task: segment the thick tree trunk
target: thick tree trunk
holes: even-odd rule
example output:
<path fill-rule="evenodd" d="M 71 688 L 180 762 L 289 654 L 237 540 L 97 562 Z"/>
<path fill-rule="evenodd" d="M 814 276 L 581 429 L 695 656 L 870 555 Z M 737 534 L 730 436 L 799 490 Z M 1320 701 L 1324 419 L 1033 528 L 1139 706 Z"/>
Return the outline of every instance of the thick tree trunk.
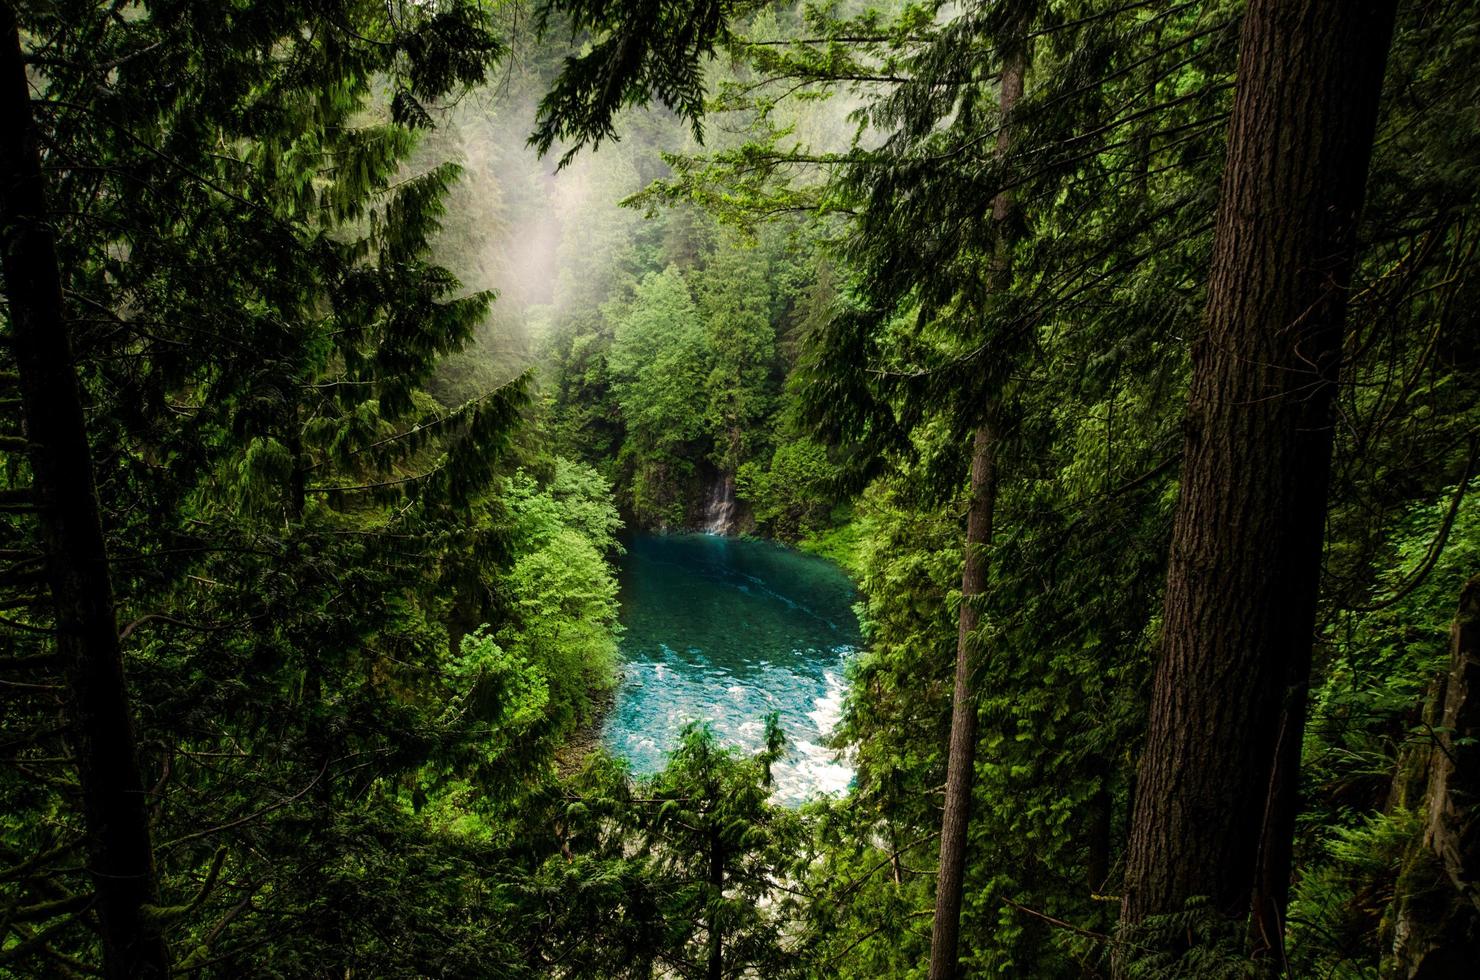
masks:
<path fill-rule="evenodd" d="M 1191 896 L 1206 896 L 1225 914 L 1241 917 L 1253 911 L 1263 940 L 1277 945 L 1285 902 L 1297 772 L 1319 578 L 1332 440 L 1330 410 L 1338 373 L 1355 236 L 1397 0 L 1251 0 L 1244 15 L 1237 89 L 1215 237 L 1206 331 L 1194 350 L 1181 489 L 1171 546 L 1162 638 L 1128 853 L 1122 923 L 1132 927 L 1149 916 L 1180 911 Z"/>
<path fill-rule="evenodd" d="M 974 432 L 960 605 L 946 783 L 929 968 L 929 980 L 952 980 L 957 975 L 959 934 L 978 724 L 973 678 L 972 638 L 980 618 L 974 600 L 985 590 L 988 568 L 986 550 L 991 541 L 997 493 L 997 412 L 995 401 L 983 410 L 984 420 Z M 1000 123 L 997 141 L 998 154 L 1005 154 L 1009 146 L 1009 116 L 1023 92 L 1026 69 L 1026 48 L 1018 45 L 1005 53 L 1000 88 Z M 992 219 L 1008 234 L 1014 215 L 1015 199 L 1004 191 L 993 198 Z M 1010 273 L 1004 248 L 998 257 L 994 274 L 998 288 L 1005 284 Z"/>
<path fill-rule="evenodd" d="M 94 887 L 107 978 L 168 977 L 171 959 L 159 931 L 148 922 L 145 908 L 158 900 L 144 789 L 136 756 L 110 581 L 79 387 L 71 354 L 54 239 L 46 220 L 44 185 L 15 13 L 9 3 L 0 2 L 0 173 L 0 243 L 12 341 L 20 380 L 22 411 L 41 529 L 46 543 L 46 573 L 55 609 L 58 649 L 64 666 L 88 843 L 88 868 Z"/>
<path fill-rule="evenodd" d="M 1436 980 L 1468 974 L 1480 960 L 1480 579 L 1478 575 L 1464 586 L 1452 630 L 1450 667 L 1431 698 L 1424 717 L 1436 740 L 1424 753 L 1418 776 L 1426 785 L 1421 802 L 1422 832 L 1405 857 L 1391 917 L 1392 951 L 1381 975 L 1402 980 Z M 1410 776 L 1400 769 L 1396 797 L 1405 796 L 1401 782 Z"/>

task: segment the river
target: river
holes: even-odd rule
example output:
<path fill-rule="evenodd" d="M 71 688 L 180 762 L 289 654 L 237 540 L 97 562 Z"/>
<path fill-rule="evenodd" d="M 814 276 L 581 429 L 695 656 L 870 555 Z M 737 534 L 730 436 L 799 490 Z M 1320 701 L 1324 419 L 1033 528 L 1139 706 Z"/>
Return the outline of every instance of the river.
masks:
<path fill-rule="evenodd" d="M 852 768 L 821 743 L 839 719 L 844 692 L 845 664 L 860 642 L 851 581 L 832 563 L 767 542 L 698 534 L 634 535 L 620 567 L 624 677 L 602 731 L 603 741 L 614 753 L 629 760 L 635 774 L 648 775 L 661 768 L 683 725 L 694 719 L 708 722 L 723 743 L 754 752 L 763 746 L 764 716 L 777 711 L 788 741 L 788 756 L 773 768 L 776 801 L 794 805 L 813 795 L 845 793 L 852 779 Z"/>

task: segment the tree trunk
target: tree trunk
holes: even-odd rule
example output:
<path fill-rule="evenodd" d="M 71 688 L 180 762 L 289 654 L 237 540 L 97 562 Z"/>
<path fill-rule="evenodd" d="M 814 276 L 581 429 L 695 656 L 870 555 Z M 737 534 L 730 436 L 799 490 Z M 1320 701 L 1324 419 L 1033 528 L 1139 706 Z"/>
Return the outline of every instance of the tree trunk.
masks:
<path fill-rule="evenodd" d="M 986 551 L 992 537 L 997 491 L 997 411 L 994 396 L 974 434 L 958 632 L 946 781 L 929 969 L 929 980 L 952 980 L 957 976 L 959 933 L 978 723 L 973 678 L 972 637 L 979 623 L 979 613 L 974 601 L 985 590 L 988 568 Z M 1023 93 L 1026 65 L 1026 47 L 1019 42 L 1005 52 L 1000 88 L 1000 121 L 997 143 L 998 155 L 1004 155 L 1009 147 L 1009 116 Z M 992 219 L 1002 230 L 1004 244 L 1014 216 L 1015 199 L 1005 190 L 993 197 Z M 1004 248 L 999 252 L 994 273 L 999 288 L 1005 285 L 1010 274 Z"/>
<path fill-rule="evenodd" d="M 1205 334 L 1194 348 L 1180 496 L 1173 530 L 1161 643 L 1128 853 L 1122 924 L 1132 927 L 1149 916 L 1177 912 L 1194 896 L 1207 896 L 1221 912 L 1241 918 L 1253 911 L 1264 941 L 1277 946 L 1286 896 L 1298 764 L 1319 579 L 1332 441 L 1330 410 L 1338 373 L 1354 245 L 1397 0 L 1251 0 L 1243 19 L 1239 73 L 1215 236 Z"/>
<path fill-rule="evenodd" d="M 158 898 L 146 803 L 125 687 L 123 664 L 79 385 L 72 360 L 54 239 L 47 221 L 43 178 L 15 12 L 9 3 L 0 2 L 0 134 L 0 248 L 38 518 L 46 546 L 46 572 L 55 610 L 57 646 L 64 668 L 88 845 L 88 868 L 95 890 L 106 977 L 115 978 L 167 977 L 172 962 L 158 928 L 151 925 L 145 912 Z"/>
<path fill-rule="evenodd" d="M 1112 845 L 1113 810 L 1114 802 L 1110 788 L 1108 775 L 1103 775 L 1101 785 L 1090 800 L 1089 815 L 1090 822 L 1086 874 L 1086 884 L 1091 895 L 1100 894 L 1105 890 L 1110 873 Z"/>
<path fill-rule="evenodd" d="M 996 434 L 988 424 L 976 429 L 972 458 L 971 497 L 968 512 L 948 760 L 929 974 L 930 980 L 952 980 L 957 972 L 958 936 L 977 731 L 976 703 L 973 689 L 971 643 L 980 618 L 973 599 L 984 591 L 987 574 L 986 550 L 991 537 L 996 495 Z"/>
<path fill-rule="evenodd" d="M 707 980 L 723 980 L 723 943 L 722 926 L 719 920 L 723 898 L 725 853 L 723 840 L 718 829 L 710 831 L 710 847 L 708 867 L 708 882 L 710 889 L 710 907 L 707 919 L 708 943 Z"/>
<path fill-rule="evenodd" d="M 1448 671 L 1432 697 L 1424 715 L 1436 741 L 1426 750 L 1420 777 L 1427 781 L 1421 807 L 1422 833 L 1406 854 L 1392 913 L 1392 954 L 1381 975 L 1404 980 L 1435 980 L 1466 975 L 1480 962 L 1480 575 L 1465 584 L 1451 634 L 1451 659 Z"/>

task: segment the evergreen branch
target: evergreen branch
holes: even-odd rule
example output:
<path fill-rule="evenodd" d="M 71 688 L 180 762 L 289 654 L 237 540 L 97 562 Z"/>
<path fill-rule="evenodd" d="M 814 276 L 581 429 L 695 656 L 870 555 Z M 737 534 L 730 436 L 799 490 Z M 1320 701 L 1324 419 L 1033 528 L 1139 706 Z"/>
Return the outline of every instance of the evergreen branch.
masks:
<path fill-rule="evenodd" d="M 36 869 L 60 856 L 75 851 L 80 845 L 76 842 L 62 844 L 48 850 L 44 850 L 21 862 L 6 868 L 0 869 L 0 882 L 16 880 L 29 876 Z"/>
<path fill-rule="evenodd" d="M 1457 517 L 1480 455 L 1480 439 L 1472 436 L 1470 442 L 1470 452 L 1461 478 L 1452 495 L 1441 525 L 1417 568 L 1393 593 L 1386 597 L 1369 603 L 1350 605 L 1349 610 L 1357 612 L 1374 612 L 1391 606 L 1400 601 L 1421 585 L 1438 562 Z"/>
<path fill-rule="evenodd" d="M 78 913 L 88 908 L 96 898 L 91 892 L 78 895 L 72 895 L 11 910 L 6 913 L 6 918 L 13 922 L 34 922 L 47 920 L 57 916 Z"/>
<path fill-rule="evenodd" d="M 183 843 L 215 835 L 256 820 L 272 812 L 290 805 L 300 799 L 319 782 L 328 769 L 329 761 L 326 757 L 319 771 L 308 784 L 292 795 L 265 806 L 254 812 L 215 827 L 181 836 L 158 846 L 157 850 L 162 852 L 173 848 Z"/>
<path fill-rule="evenodd" d="M 172 906 L 145 905 L 141 910 L 144 920 L 152 926 L 158 928 L 183 918 L 202 906 L 215 887 L 227 855 L 227 849 L 224 845 L 217 848 L 206 876 L 196 894 L 187 902 Z"/>

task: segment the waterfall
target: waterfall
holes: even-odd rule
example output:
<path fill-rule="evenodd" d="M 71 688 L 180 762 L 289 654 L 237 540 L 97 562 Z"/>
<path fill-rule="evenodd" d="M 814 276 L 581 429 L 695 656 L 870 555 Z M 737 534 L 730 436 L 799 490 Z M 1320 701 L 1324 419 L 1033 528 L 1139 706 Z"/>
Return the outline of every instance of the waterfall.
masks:
<path fill-rule="evenodd" d="M 712 484 L 705 506 L 702 530 L 706 533 L 720 535 L 729 534 L 734 528 L 736 512 L 735 484 L 733 475 L 723 474 Z"/>

